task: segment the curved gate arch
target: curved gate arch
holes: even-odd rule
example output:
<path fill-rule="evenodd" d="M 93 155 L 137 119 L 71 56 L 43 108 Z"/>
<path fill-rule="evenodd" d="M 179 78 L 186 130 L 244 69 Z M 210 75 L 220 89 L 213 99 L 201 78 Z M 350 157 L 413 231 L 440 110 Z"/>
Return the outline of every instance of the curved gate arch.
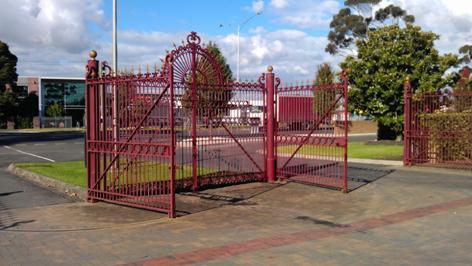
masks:
<path fill-rule="evenodd" d="M 256 136 L 246 136 L 245 140 L 240 140 L 240 134 L 249 132 L 249 118 L 243 117 L 250 107 L 249 100 L 257 95 L 262 101 L 264 84 L 258 83 L 233 83 L 231 78 L 224 76 L 223 67 L 216 56 L 208 48 L 201 46 L 201 39 L 194 31 L 187 36 L 187 43 L 177 47 L 167 55 L 164 70 L 167 74 L 172 84 L 176 119 L 181 121 L 181 130 L 177 137 L 178 144 L 176 152 L 177 166 L 178 176 L 182 177 L 176 184 L 178 189 L 189 189 L 196 190 L 200 187 L 215 185 L 238 183 L 248 181 L 261 180 L 264 176 L 263 159 L 256 160 L 255 157 L 262 157 L 262 155 L 254 155 L 249 145 L 245 143 Z M 263 149 L 262 133 L 258 133 L 257 140 L 262 146 L 257 149 Z M 238 155 L 239 159 L 227 160 L 231 155 Z M 241 103 L 244 97 L 246 104 Z"/>
<path fill-rule="evenodd" d="M 190 76 L 194 74 L 202 78 L 204 84 L 223 84 L 227 83 L 217 59 L 206 49 L 200 45 L 201 41 L 200 37 L 198 36 L 196 32 L 191 32 L 187 37 L 187 44 L 180 46 L 168 53 L 164 67 L 167 73 L 169 66 L 169 62 L 172 62 L 173 68 L 173 82 L 176 83 L 185 84 Z"/>

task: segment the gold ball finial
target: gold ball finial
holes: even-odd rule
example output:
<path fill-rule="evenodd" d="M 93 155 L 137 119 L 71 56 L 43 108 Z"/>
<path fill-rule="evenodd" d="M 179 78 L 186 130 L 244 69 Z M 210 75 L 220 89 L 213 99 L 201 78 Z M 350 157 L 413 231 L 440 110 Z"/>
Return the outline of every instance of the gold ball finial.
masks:
<path fill-rule="evenodd" d="M 409 82 L 410 80 L 410 76 L 408 75 L 405 80 L 405 81 Z"/>
<path fill-rule="evenodd" d="M 267 70 L 270 74 L 271 72 L 272 74 L 273 68 L 270 64 L 267 68 Z"/>
<path fill-rule="evenodd" d="M 91 50 L 90 49 L 89 54 L 90 59 L 95 60 L 96 56 L 97 56 L 97 52 L 95 50 Z"/>

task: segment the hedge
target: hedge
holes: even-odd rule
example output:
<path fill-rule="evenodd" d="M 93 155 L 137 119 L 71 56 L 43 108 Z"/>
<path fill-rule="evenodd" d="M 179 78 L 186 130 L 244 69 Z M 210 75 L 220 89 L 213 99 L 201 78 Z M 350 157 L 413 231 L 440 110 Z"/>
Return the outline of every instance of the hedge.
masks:
<path fill-rule="evenodd" d="M 469 110 L 462 112 L 438 112 L 418 115 L 419 124 L 423 129 L 428 131 L 429 139 L 428 143 L 429 151 L 434 153 L 436 155 L 435 159 L 439 162 L 472 160 L 472 112 Z"/>

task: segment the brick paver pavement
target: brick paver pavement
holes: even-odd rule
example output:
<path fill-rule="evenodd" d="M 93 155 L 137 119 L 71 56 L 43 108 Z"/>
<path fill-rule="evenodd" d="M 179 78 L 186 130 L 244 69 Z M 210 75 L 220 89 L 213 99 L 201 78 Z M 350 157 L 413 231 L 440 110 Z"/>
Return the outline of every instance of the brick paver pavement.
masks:
<path fill-rule="evenodd" d="M 0 212 L 3 229 L 0 233 L 0 265 L 75 265 L 160 264 L 257 265 L 289 265 L 315 264 L 322 265 L 403 264 L 454 265 L 471 264 L 470 247 L 472 243 L 472 173 L 432 169 L 398 169 L 390 174 L 370 184 L 348 194 L 294 183 L 275 185 L 255 183 L 206 191 L 203 199 L 191 195 L 181 196 L 180 200 L 188 205 L 208 206 L 198 212 L 171 220 L 162 215 L 106 204 L 71 203 L 30 209 L 5 210 Z M 212 198 L 243 197 L 247 199 L 232 204 L 213 200 L 207 195 L 216 195 Z M 11 220 L 18 224 L 11 227 Z"/>

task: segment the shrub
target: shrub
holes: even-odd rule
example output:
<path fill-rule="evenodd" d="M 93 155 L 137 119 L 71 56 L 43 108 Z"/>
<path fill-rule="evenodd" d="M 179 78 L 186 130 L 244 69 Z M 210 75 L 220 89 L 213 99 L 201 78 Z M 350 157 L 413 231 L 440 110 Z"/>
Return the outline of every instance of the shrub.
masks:
<path fill-rule="evenodd" d="M 419 123 L 422 128 L 428 131 L 429 139 L 428 143 L 429 147 L 429 151 L 436 155 L 435 158 L 438 162 L 472 160 L 472 111 L 466 111 L 464 112 L 439 112 L 423 114 L 419 114 Z"/>

